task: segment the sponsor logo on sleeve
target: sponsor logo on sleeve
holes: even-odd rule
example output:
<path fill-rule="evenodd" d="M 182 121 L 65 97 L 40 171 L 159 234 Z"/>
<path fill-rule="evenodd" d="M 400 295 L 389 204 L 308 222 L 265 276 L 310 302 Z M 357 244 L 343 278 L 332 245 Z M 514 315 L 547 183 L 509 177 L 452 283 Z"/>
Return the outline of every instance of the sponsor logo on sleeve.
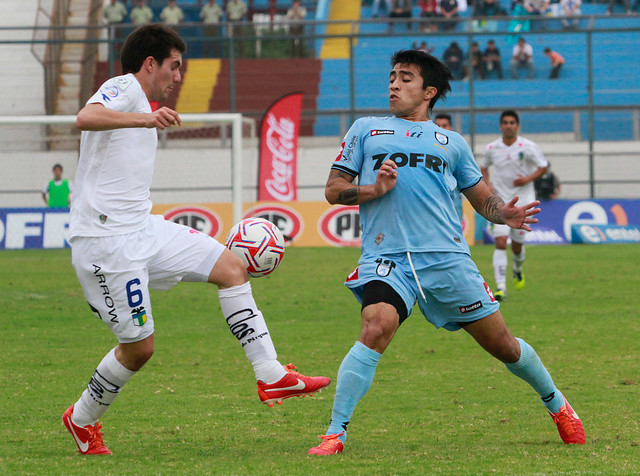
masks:
<path fill-rule="evenodd" d="M 370 133 L 371 136 L 384 135 L 394 135 L 395 131 L 393 130 L 371 130 Z"/>

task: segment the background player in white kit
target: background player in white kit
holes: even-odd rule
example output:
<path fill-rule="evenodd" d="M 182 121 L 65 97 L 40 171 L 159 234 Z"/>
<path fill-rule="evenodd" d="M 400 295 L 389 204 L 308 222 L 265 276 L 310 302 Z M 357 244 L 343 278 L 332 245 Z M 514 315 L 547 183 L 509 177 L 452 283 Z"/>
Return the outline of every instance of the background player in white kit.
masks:
<path fill-rule="evenodd" d="M 548 162 L 538 147 L 534 142 L 518 135 L 520 123 L 517 111 L 507 110 L 500 115 L 500 128 L 503 136 L 489 144 L 480 162 L 481 170 L 485 181 L 506 203 L 516 196 L 520 197 L 517 204 L 522 205 L 535 200 L 534 181 L 547 172 Z M 513 255 L 513 264 L 512 269 L 516 289 L 524 289 L 525 277 L 522 269 L 525 258 L 525 242 L 527 231 L 522 229 L 513 229 L 505 225 L 491 224 L 496 246 L 493 257 L 493 263 L 496 285 L 494 296 L 497 300 L 505 299 L 507 291 L 507 241 L 510 236 Z M 492 167 L 490 180 L 489 167 Z"/>
<path fill-rule="evenodd" d="M 78 114 L 76 126 L 82 130 L 79 160 L 76 177 L 76 196 L 72 204 L 69 230 L 73 265 L 91 309 L 117 336 L 119 344 L 106 354 L 98 366 L 81 398 L 64 412 L 63 421 L 82 454 L 112 454 L 104 444 L 99 419 L 116 397 L 124 385 L 151 357 L 154 351 L 154 324 L 148 287 L 165 290 L 182 281 L 207 282 L 218 285 L 221 309 L 233 335 L 238 339 L 254 369 L 260 400 L 270 406 L 290 397 L 305 395 L 318 391 L 330 383 L 327 377 L 306 377 L 294 371 L 294 365 L 283 367 L 279 362 L 264 319 L 254 301 L 246 270 L 241 260 L 210 236 L 151 214 L 150 188 L 156 154 L 157 130 L 182 123 L 178 113 L 164 106 L 152 112 L 149 100 L 164 101 L 181 80 L 180 68 L 186 45 L 175 31 L 162 25 L 147 25 L 134 30 L 121 49 L 122 75 L 106 81 Z M 180 312 L 174 312 L 174 318 L 180 318 Z"/>

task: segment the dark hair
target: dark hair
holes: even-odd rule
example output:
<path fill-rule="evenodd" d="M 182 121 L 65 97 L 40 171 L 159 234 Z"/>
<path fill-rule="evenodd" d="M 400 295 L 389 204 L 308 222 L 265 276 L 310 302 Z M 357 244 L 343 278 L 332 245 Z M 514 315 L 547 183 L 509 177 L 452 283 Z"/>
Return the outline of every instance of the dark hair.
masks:
<path fill-rule="evenodd" d="M 548 53 L 552 51 L 550 47 L 546 47 L 544 50 L 544 53 Z"/>
<path fill-rule="evenodd" d="M 158 24 L 151 24 L 142 26 L 134 30 L 127 38 L 121 50 L 121 61 L 123 74 L 134 73 L 139 72 L 146 58 L 151 56 L 160 64 L 171 55 L 171 50 L 175 48 L 183 55 L 186 50 L 186 44 L 176 31 L 164 25 Z"/>
<path fill-rule="evenodd" d="M 419 68 L 423 82 L 423 90 L 430 86 L 436 88 L 437 92 L 435 96 L 429 101 L 428 111 L 432 110 L 437 101 L 441 98 L 444 100 L 447 93 L 451 91 L 450 81 L 452 80 L 452 75 L 448 67 L 438 59 L 430 54 L 415 50 L 401 50 L 394 53 L 391 59 L 391 64 L 394 68 L 398 64 L 415 64 Z"/>
<path fill-rule="evenodd" d="M 504 111 L 503 111 L 500 117 L 500 122 L 502 122 L 503 118 L 506 117 L 513 117 L 518 125 L 520 124 L 520 121 L 518 113 L 514 110 L 506 110 Z"/>
<path fill-rule="evenodd" d="M 452 116 L 446 113 L 439 113 L 435 116 L 434 121 L 440 119 L 444 119 L 449 121 L 449 123 L 452 123 Z"/>
<path fill-rule="evenodd" d="M 61 164 L 57 163 L 54 166 L 53 164 L 52 171 L 53 171 L 57 168 L 59 168 L 61 171 L 62 173 L 63 169 L 63 168 Z"/>

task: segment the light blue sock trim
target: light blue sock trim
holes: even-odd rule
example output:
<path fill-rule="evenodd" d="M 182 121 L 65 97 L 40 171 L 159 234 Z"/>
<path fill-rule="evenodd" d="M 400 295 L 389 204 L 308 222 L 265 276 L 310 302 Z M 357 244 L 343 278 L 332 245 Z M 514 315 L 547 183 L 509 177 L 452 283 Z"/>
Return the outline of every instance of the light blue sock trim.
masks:
<path fill-rule="evenodd" d="M 539 357 L 533 348 L 521 338 L 516 338 L 520 345 L 521 352 L 520 359 L 514 363 L 506 363 L 505 365 L 510 372 L 529 383 L 540 396 L 545 406 L 554 413 L 558 412 L 564 401 L 562 395 L 556 387 L 549 373 L 542 363 Z"/>
<path fill-rule="evenodd" d="M 345 434 L 340 439 L 346 442 L 346 430 L 356 406 L 368 391 L 374 378 L 376 368 L 381 356 L 381 354 L 357 341 L 344 358 L 338 372 L 335 395 L 330 425 L 326 434 L 338 434 L 344 430 Z"/>

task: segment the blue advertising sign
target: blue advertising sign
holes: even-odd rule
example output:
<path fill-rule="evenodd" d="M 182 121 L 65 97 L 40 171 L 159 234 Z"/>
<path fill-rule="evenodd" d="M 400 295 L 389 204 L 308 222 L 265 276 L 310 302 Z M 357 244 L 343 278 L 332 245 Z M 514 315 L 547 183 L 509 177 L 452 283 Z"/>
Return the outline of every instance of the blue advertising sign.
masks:
<path fill-rule="evenodd" d="M 69 247 L 66 238 L 68 232 L 69 214 L 69 208 L 54 209 L 44 208 L 32 208 L 4 209 L 0 208 L 0 249 L 27 249 L 60 248 Z"/>
<path fill-rule="evenodd" d="M 589 225 L 582 224 L 578 225 L 572 225 L 572 243 L 596 244 L 619 243 L 640 243 L 640 229 L 636 226 L 602 225 Z"/>
<path fill-rule="evenodd" d="M 597 199 L 595 200 L 554 200 L 542 202 L 540 206 L 542 211 L 537 216 L 540 221 L 532 226 L 532 232 L 527 235 L 527 243 L 534 244 L 567 244 L 572 242 L 572 226 L 577 225 L 595 225 L 640 226 L 640 199 Z M 493 243 L 494 241 L 489 232 L 485 231 L 483 236 L 485 243 Z"/>

